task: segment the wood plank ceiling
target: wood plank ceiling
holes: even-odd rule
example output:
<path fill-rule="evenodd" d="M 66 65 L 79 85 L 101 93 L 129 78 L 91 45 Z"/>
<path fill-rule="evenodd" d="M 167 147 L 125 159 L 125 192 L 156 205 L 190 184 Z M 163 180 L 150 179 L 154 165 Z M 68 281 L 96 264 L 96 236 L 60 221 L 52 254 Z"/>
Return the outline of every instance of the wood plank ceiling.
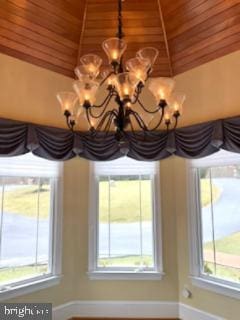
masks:
<path fill-rule="evenodd" d="M 129 45 L 124 59 L 132 58 L 138 49 L 145 46 L 155 46 L 161 51 L 154 70 L 154 76 L 169 76 L 178 74 L 229 53 L 240 49 L 240 0 L 124 0 L 123 5 L 123 19 L 125 38 Z M 0 52 L 60 73 L 72 77 L 74 68 L 77 64 L 80 56 L 87 53 L 95 53 L 103 56 L 105 65 L 107 61 L 100 44 L 104 39 L 115 36 L 117 23 L 117 0 L 0 0 Z"/>

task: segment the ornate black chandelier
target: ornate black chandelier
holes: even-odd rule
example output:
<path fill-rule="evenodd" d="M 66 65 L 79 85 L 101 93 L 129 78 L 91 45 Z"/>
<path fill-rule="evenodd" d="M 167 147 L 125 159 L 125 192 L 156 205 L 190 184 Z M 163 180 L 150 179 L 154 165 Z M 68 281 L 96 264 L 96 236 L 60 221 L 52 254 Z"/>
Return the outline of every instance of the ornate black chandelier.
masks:
<path fill-rule="evenodd" d="M 103 42 L 102 46 L 109 59 L 109 67 L 107 67 L 100 72 L 102 61 L 100 57 L 94 54 L 88 54 L 81 57 L 80 60 L 81 64 L 74 69 L 78 80 L 73 82 L 73 88 L 75 92 L 59 92 L 57 96 L 62 108 L 69 129 L 74 130 L 81 121 L 87 121 L 91 133 L 96 134 L 100 131 L 108 132 L 115 131 L 116 140 L 121 140 L 126 130 L 150 132 L 160 129 L 162 124 L 168 130 L 171 128 L 175 129 L 178 123 L 178 120 L 182 113 L 182 108 L 185 98 L 184 94 L 173 92 L 175 83 L 174 79 L 164 77 L 150 78 L 154 65 L 159 53 L 157 49 L 152 47 L 147 47 L 142 49 L 137 52 L 135 57 L 127 61 L 124 66 L 123 59 L 123 54 L 127 48 L 127 44 L 123 39 L 124 35 L 122 29 L 122 0 L 118 0 L 118 29 L 116 37 L 108 39 Z M 146 85 L 155 98 L 156 104 L 153 109 L 150 109 L 143 104 L 141 100 L 142 90 Z M 101 104 L 95 104 L 96 96 L 98 89 L 105 86 L 107 90 L 106 96 Z M 112 101 L 115 100 L 115 104 L 111 106 Z"/>

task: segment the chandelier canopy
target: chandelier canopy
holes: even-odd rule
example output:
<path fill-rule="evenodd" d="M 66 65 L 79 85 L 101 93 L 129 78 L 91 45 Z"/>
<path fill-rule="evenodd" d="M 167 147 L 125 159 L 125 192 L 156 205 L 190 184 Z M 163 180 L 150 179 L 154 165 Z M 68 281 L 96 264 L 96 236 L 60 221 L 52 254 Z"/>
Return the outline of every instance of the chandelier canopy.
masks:
<path fill-rule="evenodd" d="M 57 97 L 60 104 L 68 126 L 70 130 L 75 130 L 82 121 L 86 121 L 92 134 L 96 134 L 100 131 L 108 132 L 115 131 L 115 136 L 117 140 L 121 141 L 124 137 L 126 130 L 136 131 L 151 132 L 160 129 L 163 124 L 167 130 L 176 128 L 178 120 L 182 113 L 182 108 L 185 98 L 185 94 L 174 92 L 175 81 L 171 78 L 162 77 L 154 78 L 150 78 L 154 65 L 159 53 L 157 49 L 153 47 L 149 47 L 143 48 L 136 53 L 136 56 L 123 63 L 123 55 L 127 48 L 127 43 L 123 40 L 122 21 L 122 0 L 118 0 L 118 31 L 116 37 L 105 40 L 101 45 L 108 58 L 109 62 L 109 66 L 101 70 L 102 60 L 99 56 L 92 54 L 83 55 L 80 59 L 80 65 L 75 68 L 75 73 L 78 79 L 73 82 L 73 86 L 74 92 L 58 92 Z M 155 99 L 156 105 L 151 109 L 142 104 L 141 97 L 142 91 L 145 86 L 149 89 Z M 101 104 L 95 104 L 96 100 L 96 96 L 99 89 L 107 86 L 107 93 Z M 115 101 L 114 105 L 110 104 Z"/>

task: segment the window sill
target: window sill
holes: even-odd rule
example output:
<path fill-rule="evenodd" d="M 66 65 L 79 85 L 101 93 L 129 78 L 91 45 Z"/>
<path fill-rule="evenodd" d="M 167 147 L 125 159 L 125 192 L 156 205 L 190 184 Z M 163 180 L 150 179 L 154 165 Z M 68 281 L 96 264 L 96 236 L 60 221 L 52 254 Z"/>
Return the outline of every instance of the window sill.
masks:
<path fill-rule="evenodd" d="M 204 289 L 220 294 L 233 298 L 238 299 L 240 299 L 240 288 L 228 285 L 228 284 L 223 283 L 215 281 L 211 279 L 207 279 L 202 277 L 191 277 L 192 283 L 194 285 L 200 288 Z"/>
<path fill-rule="evenodd" d="M 33 279 L 28 282 L 22 283 L 18 285 L 14 286 L 6 286 L 4 289 L 0 290 L 0 301 L 2 301 L 20 296 L 27 294 L 47 288 L 57 285 L 60 283 L 62 276 L 60 275 L 54 276 L 50 275 L 43 278 L 35 280 Z"/>
<path fill-rule="evenodd" d="M 121 271 L 122 272 L 116 271 L 94 271 L 92 272 L 88 272 L 88 276 L 90 280 L 162 280 L 164 273 L 162 272 L 147 271 L 143 272 L 139 272 Z"/>

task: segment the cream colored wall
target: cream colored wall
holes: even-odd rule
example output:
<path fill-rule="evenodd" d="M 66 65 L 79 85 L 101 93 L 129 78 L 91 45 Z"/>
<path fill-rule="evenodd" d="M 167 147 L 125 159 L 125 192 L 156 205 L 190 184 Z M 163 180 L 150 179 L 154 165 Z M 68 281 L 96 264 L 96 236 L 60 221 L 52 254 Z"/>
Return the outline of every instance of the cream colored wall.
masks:
<path fill-rule="evenodd" d="M 180 121 L 181 126 L 223 118 L 236 115 L 240 115 L 240 94 L 239 85 L 240 63 L 240 51 L 238 51 L 211 62 L 184 73 L 176 77 L 177 90 L 186 93 L 187 97 L 184 107 L 184 114 Z"/>
<path fill-rule="evenodd" d="M 14 301 L 49 301 L 57 305 L 61 304 L 67 301 L 80 299 L 89 300 L 178 300 L 209 312 L 218 314 L 229 320 L 237 320 L 236 315 L 240 313 L 239 301 L 192 287 L 189 281 L 187 222 L 187 201 L 185 167 L 185 160 L 172 158 L 161 162 L 161 189 L 163 224 L 164 268 L 166 275 L 163 281 L 90 281 L 87 277 L 88 233 L 88 161 L 77 159 L 66 162 L 64 168 L 64 194 L 63 271 L 64 277 L 60 285 L 55 287 L 15 299 Z M 64 123 L 54 96 L 55 92 L 71 87 L 71 80 L 64 77 L 0 54 L 0 68 L 1 72 L 0 81 L 0 117 L 29 121 L 63 127 Z M 239 67 L 240 53 L 237 52 L 183 74 L 176 77 L 178 87 L 187 93 L 187 99 L 184 116 L 181 125 L 239 114 L 240 91 L 238 77 L 240 73 Z M 185 284 L 191 289 L 193 296 L 191 300 L 184 300 L 181 295 L 181 290 Z"/>
<path fill-rule="evenodd" d="M 183 120 L 183 124 L 189 124 L 206 121 L 213 119 L 240 115 L 240 89 L 239 85 L 240 65 L 240 51 L 239 51 L 185 73 L 176 77 L 177 83 L 182 90 L 187 93 L 186 110 Z M 187 201 L 187 161 L 180 158 L 174 158 L 174 173 L 175 181 L 174 181 L 176 209 L 177 238 L 178 252 L 179 295 L 180 302 L 190 305 L 201 310 L 221 316 L 228 320 L 235 320 L 239 319 L 240 311 L 240 305 L 239 300 L 233 299 L 192 286 L 189 277 L 189 243 L 187 226 L 188 222 Z M 192 291 L 192 299 L 186 299 L 180 294 L 185 285 Z"/>

